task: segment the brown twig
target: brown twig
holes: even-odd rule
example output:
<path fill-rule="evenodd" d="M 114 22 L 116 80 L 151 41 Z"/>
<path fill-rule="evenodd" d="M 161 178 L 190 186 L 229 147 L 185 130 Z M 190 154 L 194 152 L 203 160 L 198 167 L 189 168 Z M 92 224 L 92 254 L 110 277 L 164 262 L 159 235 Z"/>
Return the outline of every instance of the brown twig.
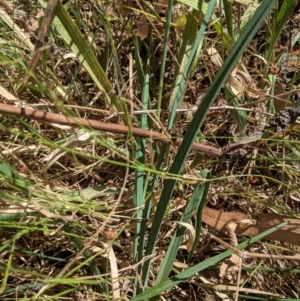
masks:
<path fill-rule="evenodd" d="M 76 117 L 70 117 L 62 114 L 58 114 L 46 112 L 43 111 L 3 104 L 0 104 L 0 114 L 18 116 L 41 122 L 42 123 L 55 123 L 63 125 L 68 125 L 74 127 L 89 127 L 96 130 L 100 130 L 106 132 L 124 134 L 128 134 L 131 130 L 132 135 L 136 137 L 148 138 L 153 139 L 167 143 L 173 143 L 176 145 L 180 145 L 183 139 L 179 138 L 174 139 L 166 135 L 149 130 L 143 130 L 139 128 L 131 127 L 130 130 L 127 126 L 116 124 L 103 122 L 95 120 L 85 119 L 80 118 Z M 191 149 L 202 152 L 212 157 L 218 157 L 222 154 L 222 149 L 211 146 L 194 142 Z"/>

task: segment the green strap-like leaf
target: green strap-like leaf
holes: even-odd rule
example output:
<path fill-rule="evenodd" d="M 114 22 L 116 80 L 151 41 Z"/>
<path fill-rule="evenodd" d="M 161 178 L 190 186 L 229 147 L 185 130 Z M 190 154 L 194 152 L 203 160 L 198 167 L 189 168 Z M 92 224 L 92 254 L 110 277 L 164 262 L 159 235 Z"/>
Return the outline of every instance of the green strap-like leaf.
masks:
<path fill-rule="evenodd" d="M 181 219 L 181 223 L 189 223 L 191 219 L 194 210 L 197 206 L 197 214 L 196 235 L 194 244 L 196 246 L 198 242 L 201 230 L 201 220 L 202 210 L 206 202 L 207 193 L 210 182 L 205 182 L 207 183 L 197 185 L 190 200 L 189 200 L 184 213 Z M 172 240 L 168 248 L 167 252 L 163 261 L 161 265 L 156 279 L 155 284 L 158 284 L 166 280 L 169 275 L 178 251 L 181 242 L 186 229 L 183 225 L 179 225 L 173 236 Z M 210 175 L 210 171 L 206 169 L 201 172 L 200 178 L 205 178 Z M 191 252 L 193 254 L 194 245 Z"/>
<path fill-rule="evenodd" d="M 196 210 L 195 229 L 196 234 L 195 235 L 195 239 L 192 247 L 189 254 L 187 262 L 189 263 L 199 241 L 202 227 L 202 213 L 203 209 L 207 202 L 207 196 L 209 191 L 210 183 L 209 181 L 206 181 L 203 185 L 197 206 Z M 201 172 L 200 177 L 204 179 L 209 179 L 212 177 L 211 172 L 207 169 L 205 169 Z"/>
<path fill-rule="evenodd" d="M 276 0 L 264 0 L 259 7 L 238 40 L 232 51 L 225 61 L 222 67 L 217 74 L 214 80 L 203 99 L 186 133 L 173 163 L 170 169 L 170 173 L 178 175 L 181 171 L 182 167 L 186 160 L 199 129 L 203 123 L 210 107 L 213 103 L 217 95 L 237 63 L 239 59 L 250 42 L 264 19 L 271 9 L 275 1 Z M 153 254 L 156 241 L 161 225 L 163 219 L 170 200 L 172 196 L 173 191 L 176 181 L 172 179 L 165 180 L 165 184 L 161 196 L 154 218 L 152 227 L 150 231 L 145 256 L 149 256 Z M 149 272 L 151 263 L 150 259 L 145 261 L 143 268 L 142 283 L 145 288 L 148 281 Z"/>
<path fill-rule="evenodd" d="M 275 54 L 275 45 L 280 35 L 285 24 L 290 16 L 291 12 L 293 11 L 294 5 L 297 0 L 284 0 L 281 6 L 281 8 L 275 22 L 275 27 L 272 31 L 272 33 L 269 46 L 268 47 L 266 54 L 266 59 L 268 62 L 273 59 L 273 58 Z"/>
<path fill-rule="evenodd" d="M 189 278 L 195 274 L 207 268 L 228 257 L 235 252 L 232 250 L 228 250 L 224 252 L 208 259 L 190 268 L 170 279 L 165 281 L 142 293 L 132 298 L 131 301 L 135 301 L 146 300 L 149 298 L 153 297 L 182 282 Z M 247 247 L 256 242 L 260 240 L 264 237 L 278 230 L 287 225 L 290 222 L 284 222 L 252 238 L 247 240 L 244 242 L 236 246 L 236 249 L 240 250 Z"/>

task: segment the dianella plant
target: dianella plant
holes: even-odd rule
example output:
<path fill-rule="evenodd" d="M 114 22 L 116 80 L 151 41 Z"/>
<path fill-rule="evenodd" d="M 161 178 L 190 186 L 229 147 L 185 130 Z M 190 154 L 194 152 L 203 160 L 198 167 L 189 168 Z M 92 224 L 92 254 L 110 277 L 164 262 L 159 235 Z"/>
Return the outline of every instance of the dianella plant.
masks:
<path fill-rule="evenodd" d="M 28 300 L 28 294 L 39 300 L 57 300 L 61 298 L 77 298 L 101 300 L 159 300 L 178 286 L 197 277 L 207 268 L 216 269 L 216 265 L 274 232 L 287 225 L 286 221 L 240 243 L 204 257 L 200 257 L 199 244 L 204 241 L 203 226 L 203 211 L 216 187 L 223 198 L 249 198 L 264 209 L 263 199 L 234 189 L 227 192 L 225 185 L 244 175 L 244 171 L 233 172 L 232 161 L 223 159 L 220 152 L 230 136 L 247 137 L 248 122 L 264 101 L 263 110 L 266 117 L 278 111 L 279 101 L 291 102 L 277 96 L 280 66 L 285 62 L 291 62 L 296 71 L 300 58 L 287 56 L 286 49 L 276 46 L 297 3 L 291 0 L 169 0 L 125 2 L 119 1 L 28 1 L 28 2 L 0 3 L 1 15 L 0 53 L 1 71 L 0 93 L 5 101 L 3 108 L 11 104 L 17 109 L 1 111 L 2 152 L 0 156 L 0 227 L 3 234 L 1 269 L 3 273 L 0 294 L 8 300 L 19 297 Z M 268 189 L 280 183 L 285 189 L 296 176 L 300 154 L 298 146 L 286 141 L 285 146 L 292 151 L 289 168 L 268 149 L 274 160 L 266 159 L 267 175 L 259 172 L 254 176 L 247 174 L 247 184 L 262 181 Z M 287 39 L 291 48 L 297 44 L 300 35 L 296 33 Z M 287 84 L 291 91 L 299 79 L 297 74 Z M 220 129 L 226 122 L 226 118 L 231 120 L 232 129 Z M 220 113 L 216 119 L 209 112 L 213 107 Z M 276 202 L 273 212 L 284 211 Z M 210 282 L 205 289 L 218 291 Z M 208 151 L 213 143 L 215 151 L 213 157 Z M 253 107 L 243 106 L 250 97 Z M 280 181 L 271 177 L 281 175 Z M 257 45 L 260 54 L 253 52 Z M 223 288 L 225 294 L 233 295 Z M 253 161 L 250 168 L 255 169 Z"/>

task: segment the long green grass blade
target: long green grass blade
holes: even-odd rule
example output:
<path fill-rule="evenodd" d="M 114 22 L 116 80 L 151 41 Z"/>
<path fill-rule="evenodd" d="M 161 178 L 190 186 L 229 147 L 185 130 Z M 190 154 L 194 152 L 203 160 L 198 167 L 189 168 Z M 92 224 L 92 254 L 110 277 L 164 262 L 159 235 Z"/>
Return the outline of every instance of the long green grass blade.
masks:
<path fill-rule="evenodd" d="M 232 5 L 232 1 L 227 0 L 223 0 L 223 4 L 224 8 L 226 23 L 227 27 L 227 31 L 229 35 L 233 38 L 234 37 L 233 32 L 233 26 L 234 22 L 233 17 Z"/>
<path fill-rule="evenodd" d="M 133 258 L 136 263 L 142 260 L 145 242 L 147 226 L 146 223 L 146 218 L 143 222 L 143 213 L 145 213 L 143 209 L 138 209 L 136 216 L 136 227 L 134 243 Z M 145 72 L 143 71 L 142 66 L 139 55 L 135 53 L 135 60 L 137 64 L 138 75 L 141 87 L 142 87 L 142 102 L 143 108 L 147 109 L 149 106 L 149 90 L 150 68 L 150 62 L 149 58 L 147 59 Z M 135 190 L 133 203 L 136 208 L 140 208 L 145 201 L 145 195 L 144 191 L 147 190 L 147 184 L 149 180 L 148 176 L 145 184 L 144 177 L 144 171 L 137 169 L 135 173 Z M 144 163 L 144 159 L 146 155 L 146 139 L 139 139 L 138 142 L 136 154 L 136 160 L 140 162 L 140 163 Z M 147 123 L 148 117 L 146 114 L 142 114 L 140 121 L 140 128 L 147 128 Z M 136 293 L 140 292 L 140 288 L 138 279 L 136 279 L 135 283 Z M 139 44 L 135 37 L 135 45 Z M 138 274 L 141 270 L 141 267 L 138 268 Z M 149 210 L 147 214 L 148 217 Z"/>
<path fill-rule="evenodd" d="M 169 117 L 168 125 L 168 129 L 171 129 L 174 123 L 177 109 L 184 95 L 185 89 L 187 82 L 190 69 L 196 54 L 198 50 L 201 45 L 204 35 L 206 29 L 209 23 L 216 1 L 211 1 L 207 9 L 202 23 L 196 37 L 196 30 L 198 26 L 197 21 L 200 16 L 201 11 L 202 7 L 202 0 L 199 3 L 199 11 L 193 9 L 192 13 L 187 16 L 187 22 L 186 27 L 183 34 L 183 39 L 180 51 L 179 58 L 179 65 L 176 72 L 177 75 L 174 81 L 172 92 L 170 99 L 171 103 L 173 103 L 171 113 Z"/>
<path fill-rule="evenodd" d="M 168 6 L 166 18 L 165 29 L 164 39 L 163 46 L 163 50 L 161 58 L 162 59 L 161 64 L 160 72 L 159 87 L 158 96 L 157 115 L 160 119 L 161 109 L 162 95 L 163 91 L 163 87 L 165 75 L 165 71 L 167 56 L 168 47 L 169 43 L 169 36 L 171 24 L 173 9 L 173 0 L 168 0 Z"/>
<path fill-rule="evenodd" d="M 11 267 L 15 249 L 15 240 L 13 240 L 12 243 L 11 248 L 9 254 L 9 256 L 6 268 L 3 275 L 2 280 L 0 287 L 0 294 L 2 294 L 7 284 L 7 282 L 9 275 Z"/>
<path fill-rule="evenodd" d="M 275 45 L 281 33 L 283 28 L 291 14 L 293 10 L 294 4 L 298 1 L 294 0 L 284 0 L 282 4 L 278 15 L 275 22 L 275 27 L 272 31 L 272 33 L 269 46 L 268 47 L 266 54 L 266 59 L 268 62 L 274 58 L 275 52 Z"/>
<path fill-rule="evenodd" d="M 245 49 L 248 45 L 266 16 L 269 12 L 276 0 L 264 0 L 255 13 L 253 17 L 241 35 L 235 46 L 233 47 L 232 51 L 225 61 L 222 67 L 217 74 L 213 82 L 202 101 L 185 135 L 185 136 L 173 163 L 170 169 L 170 173 L 175 174 L 179 174 L 191 148 L 191 146 L 197 134 L 199 129 L 203 123 L 206 115 L 210 107 L 213 103 L 218 93 L 223 86 L 229 75 L 231 73 Z M 153 254 L 156 241 L 161 225 L 164 216 L 173 192 L 176 181 L 171 179 L 165 181 L 165 184 L 161 196 L 154 218 L 152 227 L 150 231 L 145 256 Z M 145 287 L 148 281 L 149 271 L 151 263 L 150 259 L 145 261 L 143 268 L 142 282 L 144 287 Z"/>
<path fill-rule="evenodd" d="M 135 170 L 135 183 L 134 192 L 133 203 L 136 208 L 140 208 L 144 202 L 144 171 L 139 169 Z M 135 234 L 136 236 L 134 242 L 134 249 L 133 256 L 137 262 L 139 259 L 137 256 L 137 250 L 140 241 L 141 246 L 139 247 L 143 249 L 144 243 L 144 236 L 140 236 L 140 229 L 142 217 L 142 208 L 137 211 L 136 219 L 137 217 Z M 148 108 L 149 96 L 149 70 L 150 72 L 149 58 L 147 61 L 146 69 L 143 86 L 142 95 L 142 104 L 144 108 Z M 146 139 L 139 138 L 137 141 L 137 148 L 136 152 L 135 159 L 142 164 L 144 163 L 146 155 Z M 140 118 L 140 129 L 147 129 L 147 120 L 148 116 L 144 113 Z"/>
<path fill-rule="evenodd" d="M 196 210 L 195 229 L 196 234 L 195 235 L 195 239 L 192 247 L 189 253 L 189 255 L 187 261 L 189 263 L 196 248 L 198 244 L 200 237 L 202 226 L 202 211 L 207 201 L 207 196 L 209 191 L 210 185 L 210 181 L 209 183 L 208 181 L 204 183 L 202 188 L 200 197 L 197 206 Z M 209 179 L 212 177 L 211 172 L 207 169 L 205 169 L 201 172 L 200 177 L 204 179 Z"/>
<path fill-rule="evenodd" d="M 234 44 L 234 40 L 228 33 L 224 31 L 222 22 L 218 19 L 220 18 L 213 14 L 212 17 L 213 24 L 217 34 L 222 38 L 222 47 L 228 50 L 231 50 Z"/>
<path fill-rule="evenodd" d="M 209 267 L 226 258 L 234 253 L 231 249 L 224 252 L 202 262 L 192 267 L 170 279 L 161 283 L 146 291 L 132 298 L 131 301 L 136 301 L 145 300 L 153 297 L 161 293 L 187 279 L 197 273 Z M 268 230 L 236 246 L 237 249 L 241 250 L 260 240 L 266 236 L 278 230 L 287 225 L 290 222 L 284 222 Z"/>
<path fill-rule="evenodd" d="M 179 225 L 177 230 L 175 232 L 164 259 L 161 265 L 157 276 L 155 281 L 155 285 L 158 284 L 167 279 L 172 268 L 175 259 L 178 252 L 181 241 L 186 229 L 183 225 Z M 203 211 L 201 210 L 206 202 L 207 193 L 203 193 L 206 189 L 207 183 L 209 188 L 209 183 L 207 182 L 203 184 L 198 184 L 193 193 L 193 194 L 186 207 L 183 215 L 180 221 L 183 223 L 189 223 L 191 219 L 193 211 L 195 210 L 196 206 L 200 209 L 200 215 Z M 200 178 L 205 178 L 209 174 L 210 174 L 209 170 L 205 170 L 201 172 Z M 197 238 L 197 234 L 196 233 L 195 244 L 196 246 L 198 242 Z M 199 222 L 201 227 L 201 216 Z"/>

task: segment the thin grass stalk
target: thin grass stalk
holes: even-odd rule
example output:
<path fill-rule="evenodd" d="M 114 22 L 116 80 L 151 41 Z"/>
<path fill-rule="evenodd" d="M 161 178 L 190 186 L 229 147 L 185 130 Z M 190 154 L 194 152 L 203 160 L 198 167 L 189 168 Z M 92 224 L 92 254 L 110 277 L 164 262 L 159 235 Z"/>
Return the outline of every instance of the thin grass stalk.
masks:
<path fill-rule="evenodd" d="M 22 125 L 22 127 L 30 132 L 36 137 L 33 138 L 38 139 L 40 139 L 42 141 L 46 139 L 33 127 L 28 123 L 24 121 L 24 119 L 14 116 L 11 116 L 11 118 L 15 120 Z"/>
<path fill-rule="evenodd" d="M 159 120 L 161 113 L 162 101 L 163 87 L 165 75 L 165 68 L 166 64 L 168 47 L 169 41 L 169 36 L 171 24 L 172 15 L 173 11 L 173 0 L 168 0 L 168 7 L 166 15 L 165 32 L 163 44 L 163 49 L 161 59 L 160 77 L 159 80 L 158 100 L 157 109 L 157 117 Z"/>
<path fill-rule="evenodd" d="M 207 198 L 210 186 L 210 182 L 206 181 L 203 185 L 197 206 L 196 210 L 195 227 L 195 239 L 192 247 L 190 251 L 189 250 L 189 255 L 186 263 L 190 263 L 192 257 L 200 239 L 201 232 L 202 226 L 202 212 L 207 202 Z M 206 179 L 205 178 L 209 180 L 212 176 L 210 170 L 206 169 L 205 169 L 201 172 L 200 177 L 204 179 Z"/>
<path fill-rule="evenodd" d="M 217 74 L 201 103 L 187 131 L 173 163 L 170 169 L 170 173 L 178 175 L 179 174 L 188 155 L 192 144 L 197 134 L 199 129 L 203 123 L 206 115 L 210 107 L 214 102 L 217 95 L 237 63 L 242 54 L 252 39 L 261 24 L 271 9 L 275 1 L 276 0 L 264 0 L 256 11 L 253 17 L 241 35 L 239 40 L 233 48 L 231 53 L 225 60 L 223 65 Z M 145 256 L 149 256 L 153 254 L 157 237 L 167 208 L 172 196 L 173 191 L 176 181 L 171 179 L 166 180 L 156 212 L 154 216 L 153 225 L 150 231 Z M 149 273 L 151 264 L 151 260 L 149 259 L 145 261 L 143 268 L 142 281 L 143 286 L 145 287 L 148 281 Z"/>
<path fill-rule="evenodd" d="M 4 291 L 7 284 L 7 281 L 10 273 L 12 262 L 14 256 L 15 246 L 15 239 L 12 240 L 12 244 L 11 246 L 7 263 L 2 280 L 0 288 L 0 293 L 1 295 Z"/>
<path fill-rule="evenodd" d="M 226 48 L 226 50 L 231 50 L 233 46 L 235 41 L 234 40 L 227 32 L 224 32 L 223 27 L 222 20 L 220 20 L 214 13 L 212 16 L 213 25 L 215 29 L 217 34 L 221 37 L 222 41 L 222 43 L 221 44 L 223 48 Z M 207 5 L 208 4 L 204 3 L 203 6 Z M 221 1 L 223 0 L 219 0 Z"/>
<path fill-rule="evenodd" d="M 152 18 L 156 18 L 158 20 L 162 21 L 161 17 L 160 16 L 154 8 L 152 4 L 150 4 L 152 3 L 144 0 L 142 0 L 142 4 L 146 7 L 150 14 L 149 15 L 151 14 Z"/>
<path fill-rule="evenodd" d="M 233 27 L 233 21 L 234 23 L 233 16 L 232 5 L 232 1 L 227 0 L 223 0 L 223 4 L 225 16 L 226 21 L 227 29 L 228 34 L 233 38 L 234 38 Z"/>
<path fill-rule="evenodd" d="M 144 79 L 145 77 L 144 73 L 140 56 L 139 50 L 140 48 L 137 36 L 136 35 L 133 31 L 132 34 L 133 38 L 134 36 L 134 46 L 136 51 L 134 51 L 134 57 L 136 68 L 138 78 L 140 87 L 141 87 L 141 90 L 143 90 L 144 83 Z"/>
<path fill-rule="evenodd" d="M 2 296 L 2 298 L 4 298 L 6 294 L 14 293 L 15 294 L 25 291 L 29 291 L 27 290 L 32 289 L 37 290 L 37 289 L 42 287 L 46 285 L 45 284 L 44 282 L 41 283 L 37 282 L 39 283 L 29 284 L 21 285 L 17 286 L 14 288 L 6 288 L 3 293 Z"/>

